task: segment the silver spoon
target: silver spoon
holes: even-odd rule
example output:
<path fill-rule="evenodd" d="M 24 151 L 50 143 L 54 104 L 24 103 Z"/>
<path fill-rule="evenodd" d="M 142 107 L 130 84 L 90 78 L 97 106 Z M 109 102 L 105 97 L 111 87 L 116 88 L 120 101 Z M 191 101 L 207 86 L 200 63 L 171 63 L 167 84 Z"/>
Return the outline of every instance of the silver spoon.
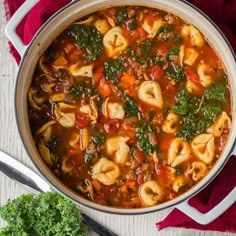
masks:
<path fill-rule="evenodd" d="M 31 192 L 31 193 L 36 194 L 40 192 L 54 191 L 48 183 L 40 176 L 26 166 L 21 163 L 9 155 L 4 152 L 0 150 L 0 171 L 13 180 L 21 185 Z M 104 226 L 97 222 L 89 216 L 82 212 L 81 211 L 82 220 L 88 227 L 96 233 L 101 236 L 119 236 Z"/>

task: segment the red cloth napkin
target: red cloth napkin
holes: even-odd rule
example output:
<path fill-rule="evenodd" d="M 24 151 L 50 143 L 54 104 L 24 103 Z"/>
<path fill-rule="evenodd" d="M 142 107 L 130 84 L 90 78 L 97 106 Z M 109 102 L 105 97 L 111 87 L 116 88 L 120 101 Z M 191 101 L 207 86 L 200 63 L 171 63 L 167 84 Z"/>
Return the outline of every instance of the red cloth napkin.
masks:
<path fill-rule="evenodd" d="M 219 27 L 227 37 L 233 48 L 236 52 L 236 0 L 189 0 L 189 2 L 195 5 L 208 15 Z M 205 212 L 212 208 L 219 201 L 236 185 L 236 174 L 235 176 L 236 158 L 232 157 L 224 168 L 214 181 L 206 188 L 190 200 L 190 203 L 197 207 L 200 211 Z M 208 230 L 227 231 L 236 232 L 236 203 L 223 214 L 213 222 L 207 225 L 200 225 L 175 208 L 162 222 L 157 223 L 157 228 L 160 230 L 170 226 Z M 70 0 L 41 0 L 22 21 L 17 28 L 17 32 L 25 44 L 29 43 L 34 35 L 43 23 L 55 12 L 70 2 Z M 24 1 L 25 0 L 4 0 L 7 21 L 11 17 Z M 10 51 L 19 65 L 20 60 L 20 56 L 12 45 L 10 43 Z"/>

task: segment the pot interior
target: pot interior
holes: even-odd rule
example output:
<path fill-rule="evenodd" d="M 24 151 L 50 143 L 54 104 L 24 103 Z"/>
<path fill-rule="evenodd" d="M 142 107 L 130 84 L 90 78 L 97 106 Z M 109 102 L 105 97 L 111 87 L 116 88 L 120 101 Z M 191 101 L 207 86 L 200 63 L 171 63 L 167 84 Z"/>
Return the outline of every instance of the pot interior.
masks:
<path fill-rule="evenodd" d="M 235 134 L 236 130 L 235 119 L 235 106 L 236 82 L 235 57 L 231 48 L 225 38 L 211 21 L 204 16 L 204 14 L 189 4 L 182 1 L 163 0 L 152 0 L 148 1 L 142 0 L 137 0 L 134 2 L 122 0 L 115 0 L 111 1 L 105 0 L 99 0 L 89 1 L 83 0 L 79 2 L 74 2 L 58 12 L 41 28 L 29 46 L 22 60 L 19 70 L 16 89 L 15 105 L 18 127 L 22 140 L 29 155 L 42 175 L 46 178 L 55 189 L 61 192 L 77 203 L 91 207 L 95 209 L 111 213 L 126 214 L 140 214 L 160 210 L 177 204 L 187 199 L 197 193 L 209 183 L 219 172 L 223 167 L 229 156 L 235 143 Z M 188 191 L 180 196 L 170 201 L 148 208 L 128 209 L 114 208 L 98 205 L 81 197 L 68 188 L 57 179 L 52 173 L 42 160 L 38 153 L 32 137 L 28 119 L 27 94 L 37 62 L 40 56 L 47 48 L 56 37 L 74 21 L 98 10 L 114 6 L 131 5 L 135 5 L 154 7 L 173 13 L 196 26 L 206 37 L 213 46 L 220 56 L 224 64 L 231 85 L 232 103 L 232 127 L 230 136 L 220 159 L 208 174 L 197 184 Z"/>

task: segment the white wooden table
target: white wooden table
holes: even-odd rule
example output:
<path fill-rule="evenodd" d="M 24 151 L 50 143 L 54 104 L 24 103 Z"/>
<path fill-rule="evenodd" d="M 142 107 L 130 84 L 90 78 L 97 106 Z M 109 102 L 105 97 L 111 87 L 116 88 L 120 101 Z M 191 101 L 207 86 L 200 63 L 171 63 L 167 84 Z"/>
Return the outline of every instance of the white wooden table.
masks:
<path fill-rule="evenodd" d="M 14 101 L 15 85 L 18 67 L 13 58 L 9 53 L 8 42 L 4 34 L 4 28 L 6 24 L 3 0 L 0 0 L 0 149 L 10 154 L 26 165 L 35 170 L 35 169 L 23 146 L 17 129 L 14 111 Z M 160 232 L 156 231 L 155 223 L 165 218 L 165 217 L 172 209 L 165 210 L 158 212 L 144 215 L 130 216 L 126 216 L 114 215 L 98 212 L 94 210 L 83 207 L 84 212 L 108 227 L 119 235 L 124 236 L 150 236 L 157 235 L 166 236 L 164 235 L 173 236 L 185 236 L 190 235 L 203 236 L 212 235 L 210 236 L 236 235 L 231 233 L 223 233 L 208 231 L 189 230 L 176 228 L 171 228 L 165 229 Z M 27 191 L 17 184 L 0 173 L 0 205 L 2 205 L 9 199 L 14 199 Z M 4 225 L 0 219 L 0 227 Z M 90 235 L 95 235 L 92 231 Z"/>

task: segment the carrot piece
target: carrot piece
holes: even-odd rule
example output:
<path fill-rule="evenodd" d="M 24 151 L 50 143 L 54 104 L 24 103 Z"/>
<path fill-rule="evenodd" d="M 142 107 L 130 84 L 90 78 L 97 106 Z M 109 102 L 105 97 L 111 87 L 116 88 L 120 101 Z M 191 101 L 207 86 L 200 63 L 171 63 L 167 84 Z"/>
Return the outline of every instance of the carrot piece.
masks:
<path fill-rule="evenodd" d="M 54 62 L 54 65 L 57 66 L 64 66 L 68 64 L 68 63 L 67 59 L 63 56 L 59 56 Z"/>
<path fill-rule="evenodd" d="M 65 49 L 66 53 L 71 53 L 76 47 L 71 43 L 67 43 L 64 49 Z"/>
<path fill-rule="evenodd" d="M 125 184 L 120 187 L 120 191 L 123 193 L 128 193 L 128 189 L 126 184 Z"/>
<path fill-rule="evenodd" d="M 96 190 L 97 192 L 101 190 L 102 189 L 102 185 L 101 184 L 98 180 L 94 179 L 92 180 L 91 181 L 91 182 L 93 186 Z"/>
<path fill-rule="evenodd" d="M 124 83 L 131 86 L 134 85 L 136 78 L 134 75 L 130 74 L 126 74 L 124 75 L 120 78 L 120 82 L 123 83 Z"/>
<path fill-rule="evenodd" d="M 111 89 L 108 83 L 104 81 L 101 81 L 98 87 L 98 92 L 101 96 L 106 97 L 110 95 L 111 93 Z"/>

